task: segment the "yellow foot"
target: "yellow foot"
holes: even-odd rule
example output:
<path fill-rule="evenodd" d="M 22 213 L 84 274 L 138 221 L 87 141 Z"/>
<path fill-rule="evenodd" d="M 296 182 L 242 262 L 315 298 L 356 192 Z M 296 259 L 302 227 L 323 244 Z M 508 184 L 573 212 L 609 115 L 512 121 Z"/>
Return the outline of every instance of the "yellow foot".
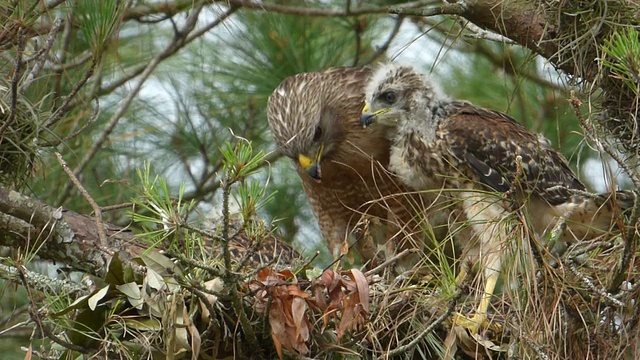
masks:
<path fill-rule="evenodd" d="M 487 330 L 491 331 L 495 335 L 501 333 L 502 328 L 498 323 L 492 322 L 487 321 L 486 316 L 477 314 L 470 318 L 459 313 L 455 313 L 453 317 L 453 321 L 454 325 L 462 327 L 466 329 L 474 336 L 478 334 L 479 330 Z"/>
<path fill-rule="evenodd" d="M 509 348 L 509 343 L 508 338 L 504 338 L 504 334 L 500 325 L 496 323 L 487 321 L 486 314 L 477 314 L 471 318 L 458 313 L 455 313 L 453 317 L 453 326 L 452 330 L 448 335 L 445 341 L 445 359 L 453 359 L 456 351 L 460 350 L 473 358 L 485 358 L 482 354 L 489 350 L 492 352 L 506 352 Z"/>

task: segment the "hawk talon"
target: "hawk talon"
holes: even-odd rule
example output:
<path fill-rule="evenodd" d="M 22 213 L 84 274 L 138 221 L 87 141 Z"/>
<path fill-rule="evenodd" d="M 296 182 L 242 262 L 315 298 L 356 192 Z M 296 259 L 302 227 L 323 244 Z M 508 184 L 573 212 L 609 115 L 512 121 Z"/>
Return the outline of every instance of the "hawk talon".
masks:
<path fill-rule="evenodd" d="M 475 336 L 479 334 L 480 330 L 491 331 L 494 335 L 490 337 L 494 339 L 496 335 L 502 333 L 502 326 L 498 323 L 487 320 L 486 315 L 482 315 L 476 314 L 471 318 L 458 313 L 453 314 L 453 324 L 464 328 L 469 331 L 472 336 Z"/>

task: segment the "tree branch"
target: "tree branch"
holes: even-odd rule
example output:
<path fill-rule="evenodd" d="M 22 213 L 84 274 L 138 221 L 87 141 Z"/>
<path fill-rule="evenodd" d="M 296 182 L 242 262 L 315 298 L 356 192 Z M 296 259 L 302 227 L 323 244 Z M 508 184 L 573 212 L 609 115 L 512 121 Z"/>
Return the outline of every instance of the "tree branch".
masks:
<path fill-rule="evenodd" d="M 42 245 L 38 252 L 40 258 L 67 264 L 87 273 L 99 275 L 106 271 L 109 258 L 118 251 L 125 260 L 139 255 L 145 248 L 144 244 L 140 243 L 130 231 L 105 223 L 105 231 L 108 238 L 109 249 L 102 247 L 94 218 L 69 211 L 64 211 L 60 208 L 56 209 L 13 191 L 0 185 L 0 233 L 12 233 L 18 236 L 0 236 L 0 245 L 16 248 L 20 247 L 25 248 L 36 245 L 35 240 L 41 241 Z"/>

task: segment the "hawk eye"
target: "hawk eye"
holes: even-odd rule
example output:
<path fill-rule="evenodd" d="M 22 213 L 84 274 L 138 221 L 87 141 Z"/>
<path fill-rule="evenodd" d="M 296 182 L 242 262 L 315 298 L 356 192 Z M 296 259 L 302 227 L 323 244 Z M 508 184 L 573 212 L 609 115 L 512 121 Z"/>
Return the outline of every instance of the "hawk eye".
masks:
<path fill-rule="evenodd" d="M 393 91 L 389 90 L 382 93 L 379 97 L 381 100 L 388 104 L 394 104 L 397 98 L 396 93 Z"/>
<path fill-rule="evenodd" d="M 322 135 L 322 128 L 319 126 L 317 126 L 314 133 L 313 140 L 315 142 L 319 141 Z"/>

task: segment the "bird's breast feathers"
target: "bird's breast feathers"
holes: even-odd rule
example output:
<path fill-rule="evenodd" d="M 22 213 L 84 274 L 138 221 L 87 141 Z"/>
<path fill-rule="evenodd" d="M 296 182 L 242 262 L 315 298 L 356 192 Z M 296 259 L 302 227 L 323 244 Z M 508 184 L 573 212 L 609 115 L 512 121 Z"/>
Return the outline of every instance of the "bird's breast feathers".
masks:
<path fill-rule="evenodd" d="M 442 139 L 436 138 L 434 142 L 427 141 L 419 133 L 413 132 L 392 146 L 389 165 L 389 169 L 393 172 L 402 180 L 404 184 L 414 189 L 436 189 L 441 188 L 444 184 L 444 177 L 439 175 L 445 173 L 445 167 L 447 162 L 456 161 L 439 150 L 442 145 Z"/>

